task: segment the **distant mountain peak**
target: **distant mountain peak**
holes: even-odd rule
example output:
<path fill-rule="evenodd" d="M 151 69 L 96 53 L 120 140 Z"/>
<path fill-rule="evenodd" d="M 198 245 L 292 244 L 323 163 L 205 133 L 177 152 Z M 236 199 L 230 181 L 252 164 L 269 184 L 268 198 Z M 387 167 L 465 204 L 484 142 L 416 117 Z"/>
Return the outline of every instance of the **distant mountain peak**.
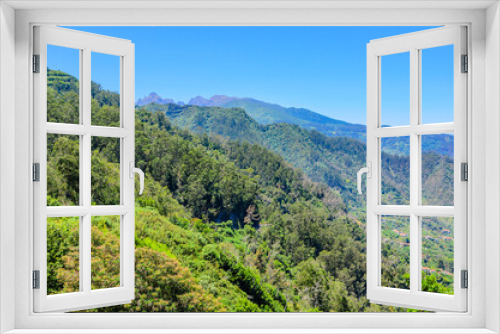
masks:
<path fill-rule="evenodd" d="M 191 99 L 188 103 L 190 105 L 201 106 L 205 106 L 210 107 L 215 106 L 219 107 L 222 106 L 227 103 L 232 101 L 241 100 L 241 98 L 235 97 L 231 97 L 224 95 L 213 95 L 211 98 L 207 99 L 202 96 L 197 96 Z"/>
<path fill-rule="evenodd" d="M 181 105 L 185 104 L 184 103 L 180 101 L 176 103 L 174 100 L 167 98 L 163 98 L 155 92 L 151 92 L 149 95 L 144 97 L 137 100 L 136 105 L 139 106 L 144 106 L 153 103 L 164 105 L 166 104 L 175 103 Z"/>
<path fill-rule="evenodd" d="M 235 97 L 231 97 L 223 95 L 215 95 L 211 97 L 210 100 L 217 104 L 221 105 L 231 101 L 240 100 L 241 100 L 241 98 Z"/>
<path fill-rule="evenodd" d="M 188 103 L 187 103 L 188 105 L 205 106 L 213 106 L 212 101 L 201 96 L 197 96 L 195 97 L 190 99 Z"/>
<path fill-rule="evenodd" d="M 254 119 L 259 123 L 264 125 L 283 122 L 291 124 L 295 124 L 308 129 L 314 129 L 330 136 L 340 136 L 339 128 L 335 127 L 344 126 L 351 127 L 349 137 L 365 140 L 365 127 L 361 125 L 351 124 L 344 121 L 337 120 L 305 108 L 284 107 L 278 104 L 266 102 L 247 97 L 237 97 L 218 94 L 207 98 L 200 95 L 191 98 L 187 104 L 188 105 L 203 107 L 214 107 L 233 108 L 238 107 L 244 109 L 250 117 Z M 137 101 L 137 106 L 144 106 L 150 103 L 161 104 L 176 104 L 180 106 L 186 105 L 182 102 L 175 103 L 172 99 L 162 99 L 156 92 L 152 92 L 146 97 Z"/>

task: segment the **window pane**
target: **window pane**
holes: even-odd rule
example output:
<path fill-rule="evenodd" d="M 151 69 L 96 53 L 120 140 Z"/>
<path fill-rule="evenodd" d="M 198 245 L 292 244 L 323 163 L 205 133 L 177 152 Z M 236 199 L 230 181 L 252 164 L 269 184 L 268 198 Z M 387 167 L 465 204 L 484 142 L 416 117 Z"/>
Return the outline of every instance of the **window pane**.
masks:
<path fill-rule="evenodd" d="M 421 135 L 422 155 L 422 205 L 447 206 L 454 206 L 454 138 L 453 134 L 441 134 L 437 135 Z"/>
<path fill-rule="evenodd" d="M 403 53 L 381 56 L 381 121 L 382 126 L 401 126 L 410 124 L 410 55 L 408 51 Z"/>
<path fill-rule="evenodd" d="M 381 138 L 381 196 L 381 205 L 408 205 L 410 200 L 409 193 L 410 183 L 409 178 L 410 174 L 409 147 L 409 136 L 395 137 Z"/>
<path fill-rule="evenodd" d="M 103 126 L 107 126 L 120 127 L 120 56 L 109 55 L 95 52 L 92 52 L 91 59 L 92 82 L 91 86 L 92 98 L 92 110 L 91 121 L 92 125 Z"/>
<path fill-rule="evenodd" d="M 454 272 L 454 219 L 451 217 L 422 217 L 422 290 L 424 291 L 448 294 L 453 294 Z"/>
<path fill-rule="evenodd" d="M 79 183 L 80 185 L 79 162 L 80 158 L 79 153 L 79 136 L 73 135 L 47 134 L 47 206 L 70 206 L 79 205 Z"/>
<path fill-rule="evenodd" d="M 421 50 L 421 101 L 422 123 L 425 124 L 431 123 L 454 122 L 454 70 L 453 72 L 454 60 L 453 58 L 454 48 L 452 44 L 447 46 L 443 46 Z"/>
<path fill-rule="evenodd" d="M 62 217 L 60 218 L 47 218 L 47 294 L 49 295 L 79 291 L 79 243 L 80 217 Z"/>
<path fill-rule="evenodd" d="M 120 205 L 120 138 L 98 137 L 92 137 L 91 146 L 92 144 L 92 169 L 91 173 L 92 185 L 91 189 L 92 195 L 92 205 Z"/>
<path fill-rule="evenodd" d="M 410 289 L 410 218 L 407 216 L 381 216 L 381 285 L 384 287 L 391 287 L 405 289 Z"/>
<path fill-rule="evenodd" d="M 92 246 L 91 250 L 92 254 L 91 267 L 92 282 L 91 284 L 93 290 L 106 288 L 119 287 L 120 283 L 120 225 L 121 216 L 94 216 L 92 219 Z"/>
<path fill-rule="evenodd" d="M 80 101 L 79 83 L 80 61 L 80 50 L 51 45 L 47 45 L 47 121 L 61 123 L 77 124 L 80 122 L 79 109 Z"/>

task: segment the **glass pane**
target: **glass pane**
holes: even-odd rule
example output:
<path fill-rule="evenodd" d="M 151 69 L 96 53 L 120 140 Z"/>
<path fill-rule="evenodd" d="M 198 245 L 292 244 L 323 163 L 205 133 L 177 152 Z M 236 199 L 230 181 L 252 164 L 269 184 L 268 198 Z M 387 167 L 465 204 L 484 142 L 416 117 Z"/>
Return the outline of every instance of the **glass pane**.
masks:
<path fill-rule="evenodd" d="M 91 175 L 92 183 L 91 187 L 92 199 L 92 205 L 120 205 L 120 138 L 98 137 L 92 137 L 91 143 L 92 149 L 92 168 Z"/>
<path fill-rule="evenodd" d="M 76 124 L 80 123 L 79 108 L 79 94 L 80 50 L 57 46 L 47 45 L 47 121 L 50 122 Z"/>
<path fill-rule="evenodd" d="M 92 288 L 93 290 L 106 288 L 119 287 L 120 283 L 120 216 L 94 216 L 92 219 L 92 246 L 91 251 L 92 257 L 91 264 Z"/>
<path fill-rule="evenodd" d="M 449 122 L 454 122 L 454 73 L 453 69 L 454 65 L 454 48 L 452 44 L 447 46 L 443 46 L 421 50 L 421 104 L 422 124 Z"/>
<path fill-rule="evenodd" d="M 103 126 L 107 126 L 120 127 L 120 121 L 120 56 L 109 55 L 95 52 L 92 52 L 91 59 L 92 82 L 91 87 L 92 99 L 91 112 L 92 110 L 91 121 L 92 125 Z"/>
<path fill-rule="evenodd" d="M 79 291 L 79 237 L 80 217 L 62 217 L 60 218 L 47 218 L 47 294 L 49 295 Z"/>
<path fill-rule="evenodd" d="M 454 206 L 454 138 L 453 134 L 441 134 L 437 135 L 421 135 L 422 155 L 422 205 L 447 206 Z"/>
<path fill-rule="evenodd" d="M 405 289 L 410 289 L 410 218 L 407 216 L 381 216 L 381 285 L 384 287 L 391 287 Z"/>
<path fill-rule="evenodd" d="M 422 217 L 422 290 L 424 291 L 448 294 L 453 294 L 454 272 L 454 219 L 451 217 Z"/>
<path fill-rule="evenodd" d="M 381 195 L 381 205 L 409 205 L 410 197 L 409 198 L 410 179 L 410 163 L 409 154 L 410 150 L 409 143 L 409 136 L 393 137 L 381 138 Z"/>
<path fill-rule="evenodd" d="M 401 126 L 410 124 L 410 55 L 408 51 L 403 53 L 381 56 L 381 121 L 382 126 Z"/>
<path fill-rule="evenodd" d="M 79 205 L 79 185 L 80 181 L 79 168 L 79 136 L 73 135 L 47 134 L 47 206 L 70 206 Z"/>

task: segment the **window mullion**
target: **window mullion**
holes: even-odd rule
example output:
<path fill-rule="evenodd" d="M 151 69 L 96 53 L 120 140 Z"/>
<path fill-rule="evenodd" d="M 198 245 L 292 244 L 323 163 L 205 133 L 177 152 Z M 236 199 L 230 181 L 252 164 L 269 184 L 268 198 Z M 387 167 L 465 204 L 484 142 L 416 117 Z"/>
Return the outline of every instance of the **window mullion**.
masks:
<path fill-rule="evenodd" d="M 80 267 L 81 289 L 89 294 L 91 290 L 91 216 L 89 211 L 83 216 L 80 237 L 81 241 L 80 246 L 80 256 L 81 260 Z M 82 180 L 80 189 L 83 206 L 90 209 L 91 203 L 91 135 L 89 130 L 82 136 L 81 145 L 81 150 L 80 167 Z M 81 82 L 82 110 L 81 114 L 82 120 L 82 124 L 88 129 L 90 129 L 91 123 L 91 52 L 88 48 L 83 50 L 83 54 L 81 70 L 82 71 Z"/>
<path fill-rule="evenodd" d="M 410 290 L 413 294 L 419 290 L 421 278 L 420 269 L 420 252 L 421 254 L 420 239 L 421 231 L 419 222 L 420 218 L 414 211 L 420 203 L 420 163 L 421 155 L 419 141 L 419 136 L 414 132 L 419 123 L 419 103 L 420 87 L 419 53 L 418 49 L 414 48 L 410 50 L 410 126 L 411 130 L 410 137 L 410 206 L 411 210 L 410 217 Z"/>

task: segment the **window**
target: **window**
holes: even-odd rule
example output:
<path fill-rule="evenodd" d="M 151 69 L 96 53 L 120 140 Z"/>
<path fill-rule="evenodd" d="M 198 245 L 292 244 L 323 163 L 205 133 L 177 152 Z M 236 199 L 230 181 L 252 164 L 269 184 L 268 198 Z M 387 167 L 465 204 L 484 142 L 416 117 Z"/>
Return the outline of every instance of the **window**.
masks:
<path fill-rule="evenodd" d="M 34 171 L 36 182 L 34 186 L 35 255 L 34 264 L 34 279 L 38 288 L 34 289 L 34 312 L 68 311 L 130 302 L 134 297 L 134 151 L 134 46 L 131 42 L 59 28 L 35 27 L 35 34 L 35 71 L 40 72 L 35 77 L 35 130 Z M 110 106 L 109 117 L 101 117 L 91 103 L 93 88 L 91 84 L 92 62 L 97 63 L 103 57 L 110 57 L 115 63 L 114 76 L 117 82 L 118 93 Z M 47 69 L 47 60 L 56 53 L 62 53 L 69 64 L 79 72 L 79 79 L 66 81 L 61 76 L 68 76 L 64 72 Z M 109 229 L 116 230 L 118 237 L 111 243 L 102 242 L 98 225 L 104 220 Z M 115 168 L 104 168 L 100 160 L 102 154 L 94 147 L 104 147 L 112 152 L 115 159 L 110 162 Z M 62 108 L 63 104 L 54 97 L 61 91 L 70 91 L 68 108 Z M 70 193 L 64 202 L 57 201 L 55 191 Z M 62 262 L 70 262 L 69 269 L 62 273 Z M 63 244 L 72 250 L 68 253 L 62 253 Z M 66 280 L 74 283 L 64 285 Z"/>
<path fill-rule="evenodd" d="M 361 222 L 361 227 L 351 220 L 333 216 L 344 206 L 327 201 L 338 191 L 342 198 L 349 198 L 350 188 L 318 175 L 314 165 L 326 161 L 312 156 L 312 162 L 304 162 L 304 151 L 346 160 L 345 164 L 327 165 L 328 176 L 335 176 L 334 170 L 343 168 L 348 178 L 362 158 L 343 151 L 364 152 L 365 145 L 361 141 L 343 138 L 349 132 L 339 128 L 335 139 L 328 138 L 334 120 L 307 110 L 327 124 L 316 133 L 305 130 L 294 135 L 314 142 L 322 150 L 304 148 L 282 134 L 294 131 L 294 112 L 282 107 L 277 114 L 275 105 L 250 99 L 219 97 L 234 107 L 244 105 L 242 110 L 233 110 L 223 103 L 219 109 L 210 109 L 211 104 L 218 106 L 217 96 L 206 102 L 198 96 L 187 103 L 164 103 L 156 93 L 137 103 L 137 161 L 151 176 L 145 201 L 138 202 L 136 238 L 138 261 L 135 271 L 138 283 L 133 301 L 107 301 L 125 306 L 96 310 L 100 312 L 237 311 L 279 312 L 302 311 L 343 312 L 406 311 L 367 304 L 365 297 L 366 284 L 373 303 L 411 308 L 461 310 L 446 305 L 438 307 L 435 300 L 457 300 L 465 292 L 453 281 L 453 269 L 464 247 L 453 221 L 453 208 L 439 209 L 434 202 L 446 199 L 453 206 L 453 142 L 464 136 L 463 129 L 454 129 L 453 124 L 404 126 L 417 117 L 409 101 L 412 92 L 414 50 L 394 53 L 394 38 L 401 46 L 402 39 L 415 39 L 448 33 L 446 43 L 459 28 L 441 28 L 370 42 L 368 54 L 375 45 L 394 54 L 377 54 L 381 67 L 381 119 L 388 124 L 399 125 L 396 116 L 402 116 L 402 126 L 379 127 L 381 167 L 381 209 L 377 211 L 379 236 L 368 232 L 367 241 L 379 239 L 379 277 L 369 274 L 365 285 L 365 243 L 356 239 L 364 234 L 365 201 L 351 201 L 355 206 L 349 213 Z M 55 305 L 69 299 L 67 293 L 102 296 L 122 289 L 120 267 L 127 269 L 128 260 L 119 254 L 133 252 L 133 244 L 124 242 L 121 219 L 113 205 L 120 205 L 120 186 L 121 139 L 105 137 L 120 127 L 121 95 L 101 87 L 101 78 L 119 91 L 120 58 L 91 51 L 91 103 L 85 101 L 85 80 L 80 86 L 78 77 L 57 69 L 71 58 L 78 69 L 78 49 L 65 49 L 48 44 L 47 94 L 48 145 L 47 184 L 48 206 L 47 250 L 46 282 L 48 297 Z M 90 213 L 80 218 L 73 209 L 85 207 L 86 138 L 60 130 L 79 122 L 78 100 L 84 121 L 90 103 L 91 168 Z M 412 133 L 418 133 L 426 162 L 420 184 L 443 189 L 440 193 L 423 190 L 421 204 L 435 204 L 419 208 L 414 218 L 410 205 L 415 195 L 411 190 L 414 149 Z M 270 35 L 283 33 L 294 34 L 341 30 L 346 35 L 351 33 L 347 27 L 287 28 L 215 28 L 221 39 L 237 30 L 241 35 L 265 32 Z M 233 113 L 248 113 L 249 122 L 262 122 L 262 117 L 254 109 L 255 103 L 266 118 L 285 117 L 283 123 L 265 125 L 266 131 L 292 149 L 290 153 L 258 131 L 249 130 Z M 430 49 L 417 49 L 425 63 L 425 88 L 439 78 L 426 68 L 437 61 L 447 69 L 454 68 L 453 43 L 451 53 L 423 57 Z M 431 229 L 422 255 L 427 267 L 415 261 L 409 246 L 415 243 L 414 219 Z M 190 285 L 178 293 L 167 293 L 179 280 L 164 281 L 170 274 L 166 268 L 173 265 L 187 271 L 186 278 L 200 282 L 202 290 Z M 391 114 L 392 89 L 402 89 L 403 103 Z M 175 300 L 188 293 L 198 295 L 203 305 L 193 302 L 188 307 Z M 425 267 L 429 273 L 418 287 L 409 272 L 423 273 Z M 192 32 L 192 28 L 163 28 L 164 34 Z M 452 91 L 447 97 L 453 99 L 453 75 L 440 87 Z M 91 223 L 91 247 L 85 242 L 87 218 Z M 345 127 L 359 130 L 356 136 L 365 135 L 364 126 L 345 123 Z M 424 94 L 424 104 L 441 102 L 434 95 Z M 453 116 L 453 100 L 447 109 L 440 107 L 431 116 L 443 114 L 442 108 Z M 88 247 L 92 255 L 89 275 L 85 256 Z M 300 171 L 312 179 L 312 186 L 300 180 Z M 192 132 L 187 137 L 177 129 L 181 124 Z M 200 34 L 214 33 L 214 28 L 197 28 Z M 399 300 L 379 296 L 383 294 L 398 294 Z M 444 146 L 452 146 L 449 155 L 441 154 Z M 227 144 L 212 136 L 212 132 L 226 138 Z M 368 209 L 368 231 L 374 225 Z M 96 205 L 107 207 L 109 212 L 96 211 Z M 414 294 L 427 303 L 411 301 Z M 325 194 L 315 195 L 315 188 L 322 188 Z M 221 286 L 221 275 L 226 275 L 228 282 Z M 428 165 L 437 170 L 430 173 L 425 170 Z M 63 207 L 69 217 L 59 216 Z M 240 288 L 248 297 L 234 293 Z M 84 54 L 82 72 L 87 70 Z M 459 100 L 457 111 L 465 109 Z M 428 156 L 429 146 L 436 151 Z M 170 61 L 182 67 L 182 61 Z M 398 189 L 384 189 L 391 184 Z M 60 240 L 74 240 L 68 245 Z M 459 208 L 467 203 L 463 197 Z M 144 276 L 145 267 L 152 272 Z M 453 245 L 453 234 L 459 237 Z M 369 246 L 367 257 L 373 257 Z M 423 108 L 424 117 L 430 112 Z M 158 202 L 165 196 L 169 201 Z M 272 151 L 279 155 L 271 158 Z"/>
<path fill-rule="evenodd" d="M 367 192 L 368 288 L 367 295 L 370 300 L 397 305 L 410 305 L 416 308 L 436 310 L 466 311 L 466 290 L 460 285 L 460 272 L 467 270 L 466 255 L 467 183 L 461 177 L 461 164 L 467 162 L 466 127 L 466 72 L 462 67 L 462 58 L 466 55 L 465 28 L 461 27 L 441 28 L 373 41 L 368 46 L 368 103 L 367 162 L 371 168 Z M 441 64 L 433 70 L 445 71 L 447 67 L 454 84 L 453 93 L 445 105 L 451 111 L 443 115 L 445 122 L 428 121 L 434 116 L 428 104 L 429 88 L 433 83 L 425 80 L 428 69 L 436 52 L 446 52 L 449 65 Z M 406 56 L 405 66 L 399 71 L 406 71 L 410 76 L 399 75 L 409 81 L 398 84 L 408 93 L 409 99 L 402 103 L 397 111 L 407 119 L 406 123 L 390 127 L 383 124 L 393 124 L 390 109 L 385 107 L 397 96 L 386 93 L 392 89 L 384 86 L 384 78 L 391 74 L 391 61 L 400 56 Z M 426 262 L 437 262 L 438 254 L 425 247 L 429 239 L 437 240 L 441 252 L 451 252 L 454 263 L 446 267 L 440 264 L 442 275 L 451 277 L 453 289 L 448 294 L 432 292 L 426 286 Z M 405 153 L 405 160 L 410 162 L 398 173 L 403 174 L 399 178 L 409 190 L 399 199 L 387 197 L 387 163 L 386 152 L 388 148 L 402 145 L 408 147 Z M 441 173 L 448 173 L 452 176 L 442 178 L 442 184 L 433 185 L 427 181 L 430 168 L 436 168 L 428 164 L 429 139 L 433 137 L 441 137 L 453 143 L 453 148 L 448 156 L 449 162 L 441 165 Z M 394 288 L 393 276 L 385 277 L 382 253 L 391 247 L 401 247 L 407 250 L 404 260 L 408 267 L 402 276 L 410 280 L 401 288 Z M 391 236 L 394 231 L 410 241 L 397 244 Z M 432 233 L 433 223 L 441 229 L 440 234 Z M 451 188 L 451 193 L 445 194 L 439 190 Z M 441 99 L 446 99 L 447 95 L 441 93 Z"/>
<path fill-rule="evenodd" d="M 482 328 L 486 326 L 484 317 L 491 320 L 484 310 L 484 306 L 493 296 L 486 297 L 482 286 L 489 287 L 491 283 L 484 279 L 484 257 L 492 239 L 496 240 L 493 234 L 485 241 L 482 237 L 489 220 L 481 212 L 485 198 L 481 196 L 484 183 L 482 176 L 483 166 L 481 156 L 484 140 L 484 83 L 484 77 L 494 78 L 487 73 L 496 71 L 488 65 L 484 68 L 484 38 L 492 33 L 481 30 L 485 21 L 491 23 L 491 17 L 485 18 L 485 10 L 400 9 L 391 11 L 379 10 L 377 17 L 373 18 L 373 11 L 358 10 L 352 11 L 323 9 L 314 11 L 290 10 L 281 16 L 270 10 L 271 15 L 262 15 L 266 10 L 246 11 L 215 11 L 218 24 L 250 23 L 269 24 L 288 24 L 293 21 L 300 25 L 311 21 L 311 12 L 320 23 L 342 24 L 346 22 L 363 22 L 370 25 L 366 18 L 374 19 L 385 24 L 399 24 L 403 22 L 413 24 L 432 24 L 460 22 L 469 22 L 474 29 L 468 31 L 471 37 L 469 48 L 479 57 L 470 59 L 475 69 L 486 68 L 486 74 L 480 70 L 468 76 L 468 82 L 473 84 L 468 102 L 472 109 L 472 117 L 476 121 L 467 125 L 474 130 L 470 163 L 476 167 L 471 170 L 475 183 L 469 182 L 474 198 L 471 211 L 474 233 L 469 235 L 474 246 L 469 254 L 469 268 L 474 278 L 471 282 L 473 289 L 469 289 L 468 314 L 426 314 L 414 315 L 400 314 L 396 318 L 381 313 L 375 316 L 355 315 L 351 317 L 344 315 L 302 315 L 267 317 L 257 315 L 226 317 L 218 315 L 200 317 L 183 315 L 176 315 L 152 317 L 121 315 L 104 315 L 91 319 L 89 315 L 69 314 L 31 315 L 32 306 L 27 294 L 32 295 L 30 275 L 33 267 L 29 262 L 30 244 L 26 240 L 30 236 L 29 183 L 22 180 L 30 173 L 31 161 L 28 157 L 30 146 L 23 138 L 22 130 L 28 130 L 30 105 L 27 66 L 29 59 L 30 22 L 76 24 L 143 24 L 148 21 L 163 24 L 206 22 L 207 16 L 196 11 L 167 10 L 123 11 L 105 11 L 106 15 L 99 15 L 101 10 L 34 10 L 26 11 L 19 9 L 16 18 L 16 35 L 18 39 L 16 69 L 19 74 L 16 78 L 17 95 L 16 104 L 16 140 L 16 181 L 18 186 L 16 200 L 16 285 L 16 327 L 21 328 L 75 328 L 92 327 L 96 328 L 113 327 L 125 328 L 150 327 L 160 328 L 166 326 L 179 328 L 186 325 L 186 320 L 194 326 L 218 328 L 225 326 L 232 327 L 273 326 L 281 328 L 292 326 L 301 326 L 329 328 L 335 326 L 347 327 L 355 323 L 368 328 L 402 328 L 409 327 L 426 329 L 442 327 L 461 328 Z M 493 64 L 496 58 L 488 51 L 485 57 Z M 494 261 L 488 264 L 492 271 L 498 265 Z M 495 44 L 492 37 L 486 45 Z M 22 202 L 21 197 L 27 198 L 26 203 Z M 491 280 L 495 280 L 496 275 L 490 275 Z M 494 125 L 486 125 L 492 130 Z M 449 4 L 455 8 L 456 4 Z"/>

